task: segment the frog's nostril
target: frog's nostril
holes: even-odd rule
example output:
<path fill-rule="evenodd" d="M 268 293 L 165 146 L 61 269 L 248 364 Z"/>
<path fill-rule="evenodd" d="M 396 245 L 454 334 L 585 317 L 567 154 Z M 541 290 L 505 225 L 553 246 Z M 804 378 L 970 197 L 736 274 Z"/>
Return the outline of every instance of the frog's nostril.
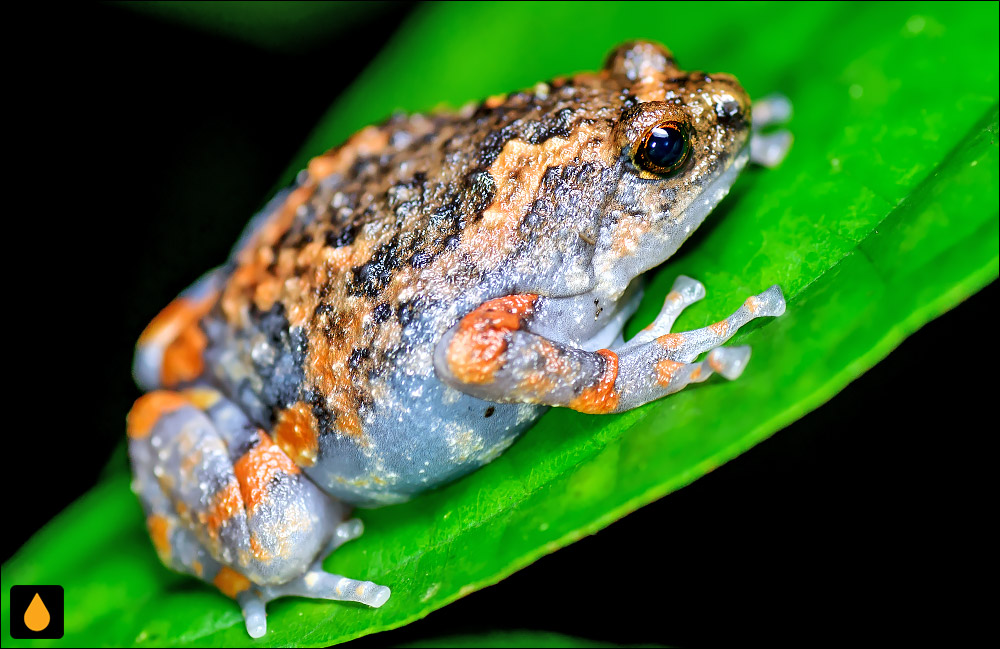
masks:
<path fill-rule="evenodd" d="M 730 98 L 724 98 L 715 104 L 715 110 L 720 121 L 729 121 L 740 117 L 741 113 L 741 105 L 736 99 Z"/>

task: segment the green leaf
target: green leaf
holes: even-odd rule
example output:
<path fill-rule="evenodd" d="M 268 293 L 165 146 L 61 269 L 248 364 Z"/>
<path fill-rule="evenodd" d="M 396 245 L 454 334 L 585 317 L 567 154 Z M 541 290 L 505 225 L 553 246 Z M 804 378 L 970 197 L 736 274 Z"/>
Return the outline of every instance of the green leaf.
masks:
<path fill-rule="evenodd" d="M 559 409 L 550 412 L 502 457 L 467 478 L 405 504 L 361 513 L 368 531 L 325 561 L 327 570 L 390 585 L 394 596 L 379 610 L 338 603 L 285 599 L 269 605 L 268 635 L 252 644 L 235 604 L 201 583 L 169 573 L 155 558 L 126 475 L 115 471 L 41 531 L 3 568 L 3 638 L 8 645 L 9 583 L 61 583 L 66 590 L 66 643 L 85 645 L 325 645 L 399 626 L 503 577 L 695 479 L 823 403 L 898 345 L 905 337 L 998 276 L 998 156 L 997 27 L 995 4 L 834 4 L 728 5 L 455 4 L 422 6 L 317 128 L 296 164 L 397 108 L 427 109 L 442 101 L 455 105 L 572 71 L 597 67 L 612 44 L 644 36 L 668 43 L 683 66 L 736 73 L 753 97 L 783 91 L 795 104 L 795 146 L 780 169 L 748 171 L 696 237 L 655 274 L 631 333 L 651 319 L 677 273 L 703 280 L 710 294 L 681 317 L 680 330 L 702 326 L 735 308 L 747 295 L 779 282 L 789 301 L 785 316 L 746 327 L 735 342 L 753 345 L 754 357 L 743 377 L 734 382 L 713 381 L 619 416 L 590 416 Z"/>

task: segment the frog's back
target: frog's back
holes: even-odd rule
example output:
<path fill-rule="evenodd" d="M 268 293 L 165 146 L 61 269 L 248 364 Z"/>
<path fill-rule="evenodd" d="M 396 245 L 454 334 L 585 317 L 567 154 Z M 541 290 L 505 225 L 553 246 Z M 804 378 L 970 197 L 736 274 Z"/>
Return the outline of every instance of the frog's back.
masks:
<path fill-rule="evenodd" d="M 538 156 L 552 137 L 564 140 L 582 132 L 595 141 L 612 127 L 623 100 L 602 75 L 582 75 L 472 106 L 455 115 L 396 116 L 384 124 L 362 130 L 341 147 L 312 160 L 295 187 L 268 205 L 236 252 L 216 304 L 201 322 L 207 336 L 206 367 L 213 380 L 265 428 L 273 423 L 275 441 L 322 486 L 337 496 L 356 503 L 390 502 L 465 473 L 497 456 L 540 414 L 538 406 L 488 403 L 443 386 L 433 373 L 434 343 L 464 315 L 486 300 L 510 293 L 519 280 L 510 263 L 523 250 L 526 229 L 520 221 L 519 195 L 533 194 L 532 179 L 521 177 L 526 156 Z M 502 152 L 512 139 L 527 147 L 515 164 Z"/>

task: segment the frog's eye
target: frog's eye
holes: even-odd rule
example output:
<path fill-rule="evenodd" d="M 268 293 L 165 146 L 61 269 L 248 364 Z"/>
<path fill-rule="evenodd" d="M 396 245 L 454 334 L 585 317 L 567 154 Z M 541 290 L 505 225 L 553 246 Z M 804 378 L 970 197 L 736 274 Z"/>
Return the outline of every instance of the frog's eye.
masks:
<path fill-rule="evenodd" d="M 634 157 L 635 164 L 644 170 L 662 177 L 670 176 L 681 167 L 687 158 L 690 147 L 690 140 L 688 127 L 685 123 L 677 121 L 666 121 L 658 124 L 646 131 L 635 150 Z"/>

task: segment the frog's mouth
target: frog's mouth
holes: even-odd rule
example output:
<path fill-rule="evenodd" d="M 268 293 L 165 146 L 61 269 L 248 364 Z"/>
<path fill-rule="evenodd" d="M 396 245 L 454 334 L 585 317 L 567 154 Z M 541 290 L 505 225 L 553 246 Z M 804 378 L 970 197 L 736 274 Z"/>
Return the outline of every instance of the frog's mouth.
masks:
<path fill-rule="evenodd" d="M 640 274 L 658 266 L 673 255 L 701 224 L 709 214 L 726 196 L 750 158 L 749 141 L 734 155 L 730 164 L 704 186 L 702 191 L 679 215 L 673 216 L 668 212 L 654 215 L 652 221 L 657 224 L 655 231 L 640 239 L 638 246 L 628 256 L 615 251 L 611 241 L 613 234 L 610 229 L 603 229 L 595 261 L 598 277 L 599 290 L 609 295 L 621 295 L 629 282 Z"/>
<path fill-rule="evenodd" d="M 654 267 L 673 255 L 682 244 L 693 234 L 706 218 L 727 195 L 748 162 L 750 157 L 749 139 L 734 156 L 731 163 L 720 173 L 706 184 L 692 203 L 687 206 L 678 218 L 667 221 L 666 238 L 672 245 L 658 250 L 659 260 L 644 270 Z"/>

